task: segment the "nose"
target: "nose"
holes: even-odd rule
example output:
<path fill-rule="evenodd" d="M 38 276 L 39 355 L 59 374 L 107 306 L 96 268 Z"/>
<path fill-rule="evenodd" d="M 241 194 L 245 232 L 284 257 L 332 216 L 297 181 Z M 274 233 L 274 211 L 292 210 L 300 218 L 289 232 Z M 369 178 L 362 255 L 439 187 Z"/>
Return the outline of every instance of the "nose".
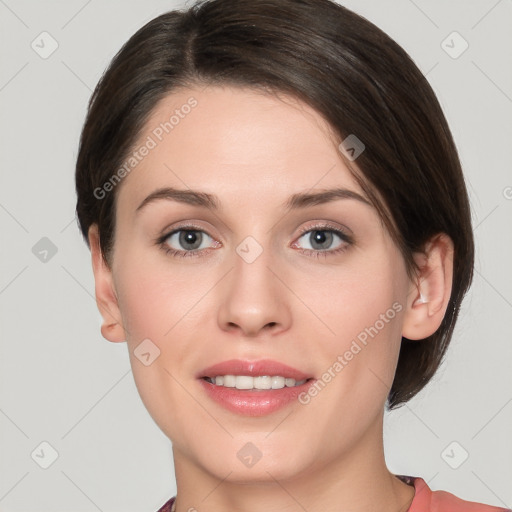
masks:
<path fill-rule="evenodd" d="M 233 259 L 234 268 L 230 271 L 223 281 L 221 289 L 221 301 L 218 313 L 218 319 L 219 325 L 222 330 L 234 332 L 239 331 L 240 335 L 247 337 L 255 337 L 278 333 L 289 329 L 291 321 L 291 314 L 289 300 L 291 293 L 286 284 L 286 279 L 282 269 L 273 264 L 269 249 L 264 251 L 253 261 L 246 259 L 235 252 Z"/>

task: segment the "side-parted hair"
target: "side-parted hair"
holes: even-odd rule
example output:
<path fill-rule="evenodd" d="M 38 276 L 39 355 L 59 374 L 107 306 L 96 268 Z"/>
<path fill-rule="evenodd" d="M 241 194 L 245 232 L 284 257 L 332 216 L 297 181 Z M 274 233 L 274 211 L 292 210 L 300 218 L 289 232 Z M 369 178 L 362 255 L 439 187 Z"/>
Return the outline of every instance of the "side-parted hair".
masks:
<path fill-rule="evenodd" d="M 110 267 L 115 236 L 116 190 L 100 196 L 97 192 L 122 165 L 158 102 L 174 91 L 194 86 L 220 85 L 235 86 L 291 95 L 309 105 L 325 118 L 341 143 L 351 133 L 364 143 L 365 149 L 349 168 L 376 208 L 381 219 L 403 256 L 410 277 L 416 272 L 412 253 L 422 251 L 430 237 L 445 232 L 454 242 L 454 264 L 453 285 L 447 311 L 439 329 L 426 339 L 413 341 L 403 337 L 395 376 L 388 398 L 388 408 L 393 409 L 416 395 L 431 379 L 440 365 L 452 336 L 462 300 L 471 283 L 473 274 L 474 248 L 469 202 L 457 150 L 439 102 L 425 77 L 405 51 L 379 28 L 364 18 L 330 0 L 202 0 L 187 9 L 168 12 L 152 20 L 136 32 L 114 57 L 92 94 L 81 138 L 76 167 L 77 215 L 83 237 L 88 244 L 88 230 L 93 223 L 98 225 L 103 258 Z"/>

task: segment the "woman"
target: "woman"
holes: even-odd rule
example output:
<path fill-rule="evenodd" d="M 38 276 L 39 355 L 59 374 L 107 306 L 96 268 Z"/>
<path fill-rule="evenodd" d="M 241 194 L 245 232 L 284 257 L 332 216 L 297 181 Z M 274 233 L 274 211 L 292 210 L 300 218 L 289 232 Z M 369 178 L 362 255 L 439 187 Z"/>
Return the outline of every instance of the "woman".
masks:
<path fill-rule="evenodd" d="M 82 233 L 91 248 L 98 306 L 103 317 L 102 336 L 113 342 L 127 341 L 137 389 L 151 416 L 172 442 L 178 492 L 159 511 L 346 510 L 419 511 L 501 510 L 430 489 L 422 478 L 392 474 L 385 465 L 382 434 L 384 407 L 396 408 L 417 394 L 435 374 L 451 339 L 461 302 L 472 279 L 474 250 L 467 193 L 454 142 L 432 88 L 406 53 L 376 26 L 330 0 L 211 0 L 157 17 L 138 31 L 116 55 L 92 96 L 82 135 L 76 170 L 77 212 Z"/>

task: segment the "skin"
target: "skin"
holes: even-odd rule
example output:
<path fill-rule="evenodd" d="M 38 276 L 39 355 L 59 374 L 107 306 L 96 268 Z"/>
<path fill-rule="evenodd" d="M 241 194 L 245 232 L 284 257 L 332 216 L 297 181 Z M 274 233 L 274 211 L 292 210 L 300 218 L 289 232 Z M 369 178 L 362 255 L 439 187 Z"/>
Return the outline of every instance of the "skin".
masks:
<path fill-rule="evenodd" d="M 139 138 L 141 142 L 192 96 L 199 102 L 117 187 L 116 237 L 111 269 L 101 259 L 96 225 L 89 232 L 98 306 L 103 316 L 102 334 L 108 341 L 127 342 L 135 381 L 142 400 L 158 426 L 172 440 L 177 486 L 177 512 L 189 510 L 208 511 L 371 511 L 406 511 L 414 496 L 414 489 L 398 480 L 386 467 L 382 437 L 384 408 L 396 368 L 402 334 L 411 339 L 423 339 L 439 328 L 451 291 L 453 249 L 449 238 L 441 234 L 414 257 L 419 269 L 415 280 L 408 279 L 404 260 L 372 206 L 353 199 L 343 199 L 290 212 L 280 206 L 293 193 L 341 187 L 364 195 L 345 165 L 329 126 L 315 110 L 290 97 L 265 94 L 243 88 L 213 86 L 175 91 L 158 104 Z M 206 397 L 195 376 L 201 369 L 228 359 L 275 359 L 320 379 L 363 329 L 372 325 L 397 302 L 402 310 L 306 405 L 295 402 L 267 416 L 251 418 L 228 411 Z M 179 258 L 167 254 L 154 240 L 181 225 L 187 220 L 203 231 L 202 256 Z M 168 186 L 217 194 L 222 205 L 219 211 L 163 199 L 152 202 L 136 213 L 137 206 L 155 189 Z M 323 250 L 314 245 L 313 233 L 300 234 L 300 228 L 316 229 L 327 222 L 352 234 L 352 245 L 335 235 Z M 236 247 L 250 234 L 263 250 L 253 263 L 248 263 L 237 254 Z M 147 337 L 160 351 L 159 357 L 146 367 L 133 352 Z M 263 455 L 250 469 L 237 458 L 237 451 L 251 441 Z M 176 235 L 163 244 L 185 252 Z M 428 302 L 418 301 L 421 292 Z"/>

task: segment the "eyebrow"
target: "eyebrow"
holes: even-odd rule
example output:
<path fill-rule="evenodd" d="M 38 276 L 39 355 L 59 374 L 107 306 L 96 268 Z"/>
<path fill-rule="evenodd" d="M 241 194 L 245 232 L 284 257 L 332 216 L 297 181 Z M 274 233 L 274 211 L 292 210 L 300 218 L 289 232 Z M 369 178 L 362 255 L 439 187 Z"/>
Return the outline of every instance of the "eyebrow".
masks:
<path fill-rule="evenodd" d="M 221 202 L 217 196 L 204 192 L 188 189 L 178 189 L 170 187 L 164 187 L 156 190 L 149 194 L 136 209 L 137 213 L 150 203 L 163 199 L 206 208 L 216 211 L 220 210 Z M 282 206 L 287 209 L 292 210 L 296 210 L 330 202 L 341 199 L 354 199 L 370 206 L 372 206 L 370 201 L 358 193 L 349 189 L 339 188 L 334 188 L 308 193 L 296 193 L 289 197 Z"/>

